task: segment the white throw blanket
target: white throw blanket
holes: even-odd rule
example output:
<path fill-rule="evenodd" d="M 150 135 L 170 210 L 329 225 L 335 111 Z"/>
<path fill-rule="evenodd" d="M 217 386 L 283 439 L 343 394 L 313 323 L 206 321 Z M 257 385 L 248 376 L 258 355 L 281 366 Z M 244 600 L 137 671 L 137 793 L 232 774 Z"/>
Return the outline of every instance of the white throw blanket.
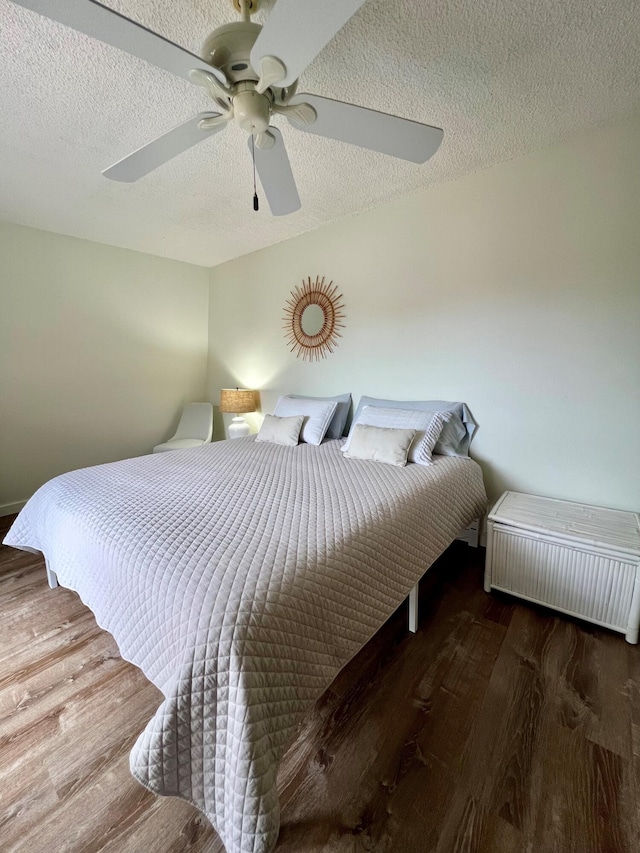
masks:
<path fill-rule="evenodd" d="M 102 627 L 114 635 L 124 658 L 136 664 L 166 697 L 132 749 L 130 765 L 135 778 L 156 793 L 184 797 L 208 815 L 230 853 L 268 853 L 276 843 L 280 823 L 276 781 L 278 761 L 295 724 L 345 664 L 382 625 L 430 565 L 466 525 L 485 511 L 486 500 L 480 467 L 468 458 L 436 457 L 433 467 L 410 465 L 405 468 L 342 458 L 340 441 L 291 448 L 256 442 L 251 437 L 74 471 L 48 482 L 28 502 L 5 539 L 6 545 L 43 552 L 62 585 L 77 591 Z"/>

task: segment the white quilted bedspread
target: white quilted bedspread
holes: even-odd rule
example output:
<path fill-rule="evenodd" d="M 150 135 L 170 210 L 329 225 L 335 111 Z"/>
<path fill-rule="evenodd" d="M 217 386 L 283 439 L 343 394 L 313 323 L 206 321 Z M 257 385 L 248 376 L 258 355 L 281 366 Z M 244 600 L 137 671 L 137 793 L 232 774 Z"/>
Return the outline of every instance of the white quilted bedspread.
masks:
<path fill-rule="evenodd" d="M 274 848 L 280 827 L 276 775 L 280 754 L 301 714 L 320 696 L 341 668 L 381 626 L 429 566 L 467 524 L 485 511 L 486 500 L 480 467 L 470 459 L 437 456 L 433 467 L 410 465 L 405 468 L 343 458 L 338 441 L 292 448 L 256 442 L 250 437 L 183 451 L 153 455 L 71 472 L 46 483 L 28 502 L 5 539 L 7 545 L 43 552 L 62 585 L 77 591 L 94 613 L 98 624 L 113 634 L 124 658 L 136 664 L 166 697 L 132 749 L 130 765 L 135 778 L 156 793 L 184 797 L 208 815 L 230 853 L 266 853 Z"/>

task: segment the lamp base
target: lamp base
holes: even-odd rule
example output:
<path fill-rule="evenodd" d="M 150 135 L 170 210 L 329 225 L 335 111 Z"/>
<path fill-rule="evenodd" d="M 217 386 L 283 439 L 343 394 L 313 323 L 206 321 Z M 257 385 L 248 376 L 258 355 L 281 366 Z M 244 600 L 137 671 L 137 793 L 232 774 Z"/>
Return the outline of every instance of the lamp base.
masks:
<path fill-rule="evenodd" d="M 242 416 L 237 416 L 233 418 L 231 423 L 228 428 L 228 435 L 229 439 L 233 439 L 243 437 L 250 435 L 250 429 L 249 425 Z"/>

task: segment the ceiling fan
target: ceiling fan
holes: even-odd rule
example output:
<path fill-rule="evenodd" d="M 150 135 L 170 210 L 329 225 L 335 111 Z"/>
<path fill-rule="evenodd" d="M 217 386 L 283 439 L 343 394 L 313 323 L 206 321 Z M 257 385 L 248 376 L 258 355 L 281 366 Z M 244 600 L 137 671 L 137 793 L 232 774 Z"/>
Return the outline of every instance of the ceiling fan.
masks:
<path fill-rule="evenodd" d="M 311 94 L 296 94 L 299 75 L 362 5 L 366 0 L 278 0 L 264 27 L 250 20 L 259 0 L 231 0 L 242 19 L 219 27 L 206 38 L 201 58 L 94 0 L 13 0 L 17 4 L 102 41 L 203 87 L 216 104 L 216 111 L 200 113 L 133 152 L 102 172 L 110 179 L 132 183 L 199 142 L 220 131 L 232 120 L 249 134 L 249 148 L 273 216 L 294 213 L 301 205 L 282 135 L 270 122 L 274 116 L 283 115 L 294 128 L 418 163 L 423 163 L 437 151 L 443 136 L 443 130 L 384 113 Z M 258 210 L 258 199 L 254 193 L 254 209 Z"/>

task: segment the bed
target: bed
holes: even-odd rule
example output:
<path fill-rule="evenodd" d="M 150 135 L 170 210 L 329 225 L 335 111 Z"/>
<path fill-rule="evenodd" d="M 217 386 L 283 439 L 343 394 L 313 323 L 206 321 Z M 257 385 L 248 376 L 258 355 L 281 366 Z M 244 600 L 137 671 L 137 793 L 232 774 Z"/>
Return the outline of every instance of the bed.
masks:
<path fill-rule="evenodd" d="M 480 467 L 469 458 L 440 456 L 428 467 L 409 465 L 403 468 L 343 457 L 339 439 L 290 447 L 258 442 L 251 436 L 195 449 L 142 457 L 67 473 L 45 484 L 22 510 L 4 541 L 10 546 L 44 553 L 48 567 L 64 586 L 76 591 L 93 612 L 99 625 L 115 637 L 123 657 L 139 667 L 165 698 L 131 750 L 130 771 L 140 783 L 158 794 L 183 797 L 205 813 L 217 830 L 228 853 L 269 853 L 276 843 L 280 823 L 276 779 L 279 758 L 297 722 L 329 685 L 337 673 L 383 624 L 434 561 L 466 525 L 485 511 L 486 499 Z"/>

